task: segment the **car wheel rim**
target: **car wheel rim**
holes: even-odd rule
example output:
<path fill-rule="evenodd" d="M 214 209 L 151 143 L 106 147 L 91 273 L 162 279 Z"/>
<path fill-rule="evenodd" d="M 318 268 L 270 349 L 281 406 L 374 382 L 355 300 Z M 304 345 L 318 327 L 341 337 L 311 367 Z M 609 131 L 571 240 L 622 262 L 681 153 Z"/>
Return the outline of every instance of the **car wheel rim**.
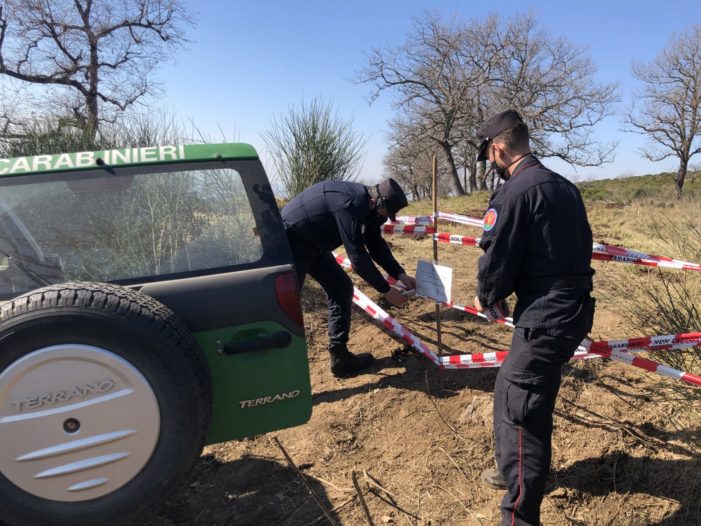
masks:
<path fill-rule="evenodd" d="M 77 344 L 62 344 L 36 350 L 11 363 L 0 376 L 0 472 L 13 484 L 35 496 L 56 501 L 79 501 L 97 498 L 109 494 L 135 478 L 151 457 L 159 437 L 160 427 L 159 405 L 150 384 L 137 368 L 120 356 L 103 348 Z"/>

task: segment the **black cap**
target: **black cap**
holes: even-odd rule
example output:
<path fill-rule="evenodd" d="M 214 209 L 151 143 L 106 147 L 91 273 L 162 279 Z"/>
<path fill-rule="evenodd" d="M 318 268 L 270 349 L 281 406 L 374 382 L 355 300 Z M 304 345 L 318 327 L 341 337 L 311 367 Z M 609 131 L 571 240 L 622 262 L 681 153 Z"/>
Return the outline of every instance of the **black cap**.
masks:
<path fill-rule="evenodd" d="M 400 210 L 408 205 L 408 202 L 404 192 L 399 184 L 392 178 L 388 178 L 378 184 L 378 191 L 383 201 L 384 206 L 388 212 L 388 216 L 391 221 L 396 221 L 396 213 Z"/>
<path fill-rule="evenodd" d="M 488 159 L 487 150 L 490 141 L 504 131 L 518 124 L 523 123 L 522 119 L 518 112 L 514 110 L 507 110 L 489 118 L 476 132 L 478 138 L 482 139 L 477 158 L 477 161 L 482 161 Z"/>

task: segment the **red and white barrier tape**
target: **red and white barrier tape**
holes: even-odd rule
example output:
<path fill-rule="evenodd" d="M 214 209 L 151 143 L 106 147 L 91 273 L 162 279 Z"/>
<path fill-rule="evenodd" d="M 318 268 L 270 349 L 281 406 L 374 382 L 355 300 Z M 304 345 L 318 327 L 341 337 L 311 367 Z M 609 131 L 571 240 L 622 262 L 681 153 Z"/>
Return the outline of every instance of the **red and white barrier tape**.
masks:
<path fill-rule="evenodd" d="M 675 349 L 698 346 L 701 342 L 701 332 L 661 335 L 623 339 L 615 339 L 595 342 L 598 347 L 610 350 L 627 350 L 652 348 L 656 350 Z M 474 307 L 453 302 L 441 304 L 447 307 L 458 310 L 489 321 L 486 315 Z M 350 261 L 343 256 L 334 254 L 337 262 L 345 268 L 352 269 Z M 405 289 L 403 284 L 390 276 L 383 274 L 389 284 L 400 289 Z M 493 321 L 514 329 L 513 319 L 509 317 Z M 586 353 L 592 343 L 591 340 L 585 339 L 577 349 Z"/>
<path fill-rule="evenodd" d="M 699 264 L 678 260 L 665 256 L 653 255 L 625 248 L 599 243 L 594 243 L 592 258 L 597 260 L 608 261 L 631 263 L 647 266 L 684 270 L 701 271 L 701 265 Z"/>
<path fill-rule="evenodd" d="M 594 344 L 589 348 L 592 353 L 631 365 L 645 370 L 696 386 L 701 387 L 701 376 L 696 375 L 668 367 L 650 359 L 639 357 L 629 353 L 616 350 L 608 350 L 603 347 L 600 348 Z"/>
<path fill-rule="evenodd" d="M 396 216 L 396 221 L 388 224 L 396 225 L 394 224 L 419 225 L 434 225 L 433 216 Z"/>
<path fill-rule="evenodd" d="M 476 238 L 468 236 L 446 233 L 434 233 L 434 239 L 440 242 L 468 246 L 479 246 L 480 238 Z"/>
<path fill-rule="evenodd" d="M 670 257 L 651 254 L 631 249 L 600 243 L 593 243 L 593 260 L 636 264 L 640 265 L 681 270 L 701 271 L 701 264 L 679 260 Z M 386 231 L 386 233 L 433 233 L 429 231 L 423 232 L 403 229 L 401 223 L 408 223 L 407 226 L 416 225 L 434 225 L 433 216 L 399 216 L 396 223 L 391 223 L 392 227 L 398 229 L 393 231 Z M 438 218 L 459 224 L 483 228 L 483 219 L 445 212 L 438 212 Z M 439 241 L 453 244 L 474 245 L 479 244 L 479 238 L 473 238 L 466 236 L 460 236 L 447 233 L 437 233 L 434 237 Z M 476 239 L 476 243 L 470 242 Z"/>
<path fill-rule="evenodd" d="M 502 364 L 508 354 L 508 350 L 502 350 L 489 353 L 482 353 L 462 354 L 439 357 L 439 362 L 447 368 L 465 368 L 464 365 L 479 364 L 483 364 L 479 367 L 496 367 Z M 664 350 L 679 350 L 701 345 L 701 341 L 693 342 L 689 341 L 675 344 L 665 345 L 650 345 L 645 348 L 631 348 L 626 350 L 616 351 L 624 354 Z M 588 359 L 601 357 L 601 354 L 582 350 L 584 346 L 580 346 L 575 352 L 572 359 Z"/>
<path fill-rule="evenodd" d="M 619 247 L 595 243 L 593 247 L 592 260 L 634 264 L 638 265 L 682 270 L 701 271 L 701 265 L 694 263 L 677 260 L 664 256 L 651 255 Z M 455 234 L 435 232 L 435 228 L 430 226 L 422 226 L 392 224 L 383 226 L 383 232 L 387 234 L 394 234 L 399 233 L 404 234 L 423 235 L 433 233 L 434 239 L 440 242 L 468 246 L 479 246 L 480 238 Z"/>
<path fill-rule="evenodd" d="M 464 355 L 444 357 L 438 357 L 422 342 L 395 319 L 378 306 L 358 289 L 354 287 L 354 303 L 361 308 L 403 342 L 408 344 L 441 369 L 463 369 L 497 367 L 501 365 L 508 351 L 495 352 L 493 362 L 487 359 L 491 353 L 478 354 L 474 356 Z M 701 377 L 665 366 L 652 360 L 635 356 L 629 353 L 610 349 L 599 342 L 592 342 L 589 347 L 590 353 L 626 363 L 630 365 L 696 386 L 701 386 Z M 575 358 L 587 358 L 591 356 L 577 352 Z M 678 345 L 691 346 L 692 342 L 688 341 Z M 665 342 L 665 348 L 671 348 Z M 644 339 L 632 339 L 640 341 Z"/>
<path fill-rule="evenodd" d="M 624 352 L 638 352 L 648 350 L 677 350 L 692 347 L 701 346 L 701 333 L 685 333 L 665 335 L 659 335 L 619 340 L 609 340 L 593 342 L 587 338 L 580 344 L 575 352 L 574 359 L 590 358 L 601 354 L 592 352 L 591 346 L 603 352 L 619 351 Z M 503 361 L 506 355 L 507 351 L 497 351 L 496 353 L 470 354 L 453 355 L 440 358 L 441 364 L 456 364 L 473 363 L 476 355 L 479 362 L 486 362 Z M 513 328 L 513 322 L 509 319 L 495 321 Z M 474 315 L 481 315 L 473 308 L 468 307 L 463 310 Z"/>
<path fill-rule="evenodd" d="M 621 350 L 640 349 L 654 347 L 658 350 L 664 350 L 666 346 L 673 346 L 679 344 L 691 343 L 698 346 L 701 341 L 701 332 L 694 332 L 690 333 L 684 333 L 650 336 L 624 339 L 593 342 L 586 340 L 582 343 L 582 347 L 587 350 L 593 345 L 600 350 L 608 351 Z"/>
<path fill-rule="evenodd" d="M 663 365 L 650 359 L 634 356 L 628 351 L 641 350 L 658 350 L 679 349 L 701 345 L 701 333 L 681 333 L 677 334 L 594 342 L 585 339 L 579 347 L 572 359 L 585 359 L 602 356 L 693 385 L 701 387 L 701 377 Z M 499 367 L 509 351 L 499 351 L 492 353 L 479 353 L 455 355 L 439 357 L 434 353 L 419 339 L 404 327 L 395 319 L 378 306 L 358 289 L 354 287 L 353 302 L 402 341 L 409 345 L 441 369 L 463 369 Z M 471 307 L 457 304 L 446 304 L 448 306 L 459 309 L 477 316 L 481 314 Z M 341 265 L 350 267 L 350 262 L 342 256 L 335 255 L 336 259 Z M 497 321 L 513 327 L 509 319 Z"/>
<path fill-rule="evenodd" d="M 437 356 L 417 337 L 405 328 L 395 319 L 377 305 L 364 294 L 355 286 L 354 291 L 353 302 L 378 322 L 404 342 L 412 347 L 425 357 L 438 366 L 440 365 Z"/>
<path fill-rule="evenodd" d="M 473 307 L 452 302 L 442 303 L 446 307 L 462 311 L 487 320 L 489 319 L 484 313 L 477 311 L 477 309 Z M 390 285 L 404 291 L 406 287 L 399 281 L 383 272 L 382 275 Z M 336 261 L 343 267 L 347 269 L 353 269 L 349 259 L 340 255 L 334 254 Z M 512 318 L 505 318 L 494 320 L 498 323 L 504 324 L 510 327 L 513 327 Z"/>
<path fill-rule="evenodd" d="M 438 218 L 447 220 L 455 223 L 483 228 L 483 219 L 470 217 L 458 214 L 443 212 L 438 212 Z"/>
<path fill-rule="evenodd" d="M 463 215 L 444 212 L 437 212 L 438 219 L 442 219 L 450 222 L 483 228 L 483 220 L 478 218 L 469 217 Z M 426 215 L 428 216 L 396 216 L 396 222 L 390 224 L 424 225 L 434 225 L 434 217 Z"/>
<path fill-rule="evenodd" d="M 427 225 L 423 226 L 415 225 L 410 225 L 394 224 L 390 223 L 382 226 L 382 232 L 389 234 L 408 234 L 419 235 L 432 234 L 436 232 L 436 227 Z"/>
<path fill-rule="evenodd" d="M 447 307 L 465 312 L 477 317 L 479 317 L 489 321 L 489 319 L 484 313 L 480 312 L 474 307 L 469 306 L 451 302 L 441 304 Z M 507 326 L 512 328 L 514 327 L 512 318 L 508 317 L 500 319 L 493 320 L 497 323 L 503 324 Z"/>

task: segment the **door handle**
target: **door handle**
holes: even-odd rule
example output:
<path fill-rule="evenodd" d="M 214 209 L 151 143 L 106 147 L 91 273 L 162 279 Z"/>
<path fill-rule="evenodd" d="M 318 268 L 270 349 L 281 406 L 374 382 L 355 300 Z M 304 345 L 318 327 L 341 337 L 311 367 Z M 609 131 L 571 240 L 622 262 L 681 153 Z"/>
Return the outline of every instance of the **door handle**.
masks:
<path fill-rule="evenodd" d="M 290 333 L 286 331 L 279 331 L 266 336 L 252 338 L 245 340 L 236 341 L 225 344 L 222 349 L 223 353 L 229 355 L 288 347 L 292 341 L 292 337 Z"/>

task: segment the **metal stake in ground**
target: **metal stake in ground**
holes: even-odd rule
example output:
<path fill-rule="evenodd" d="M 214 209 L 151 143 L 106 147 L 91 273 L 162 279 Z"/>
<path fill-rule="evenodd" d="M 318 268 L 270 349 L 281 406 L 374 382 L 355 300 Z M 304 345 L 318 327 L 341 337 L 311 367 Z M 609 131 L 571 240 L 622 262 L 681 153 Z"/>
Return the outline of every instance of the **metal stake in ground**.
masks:
<path fill-rule="evenodd" d="M 437 158 L 434 154 L 432 161 L 432 189 L 433 211 L 433 222 L 434 226 L 437 225 L 438 214 L 437 162 Z M 437 347 L 438 355 L 442 356 L 442 342 L 441 319 L 441 310 L 440 301 L 435 303 L 437 331 Z M 434 265 L 438 265 L 438 242 L 434 235 L 433 240 L 433 261 Z"/>

